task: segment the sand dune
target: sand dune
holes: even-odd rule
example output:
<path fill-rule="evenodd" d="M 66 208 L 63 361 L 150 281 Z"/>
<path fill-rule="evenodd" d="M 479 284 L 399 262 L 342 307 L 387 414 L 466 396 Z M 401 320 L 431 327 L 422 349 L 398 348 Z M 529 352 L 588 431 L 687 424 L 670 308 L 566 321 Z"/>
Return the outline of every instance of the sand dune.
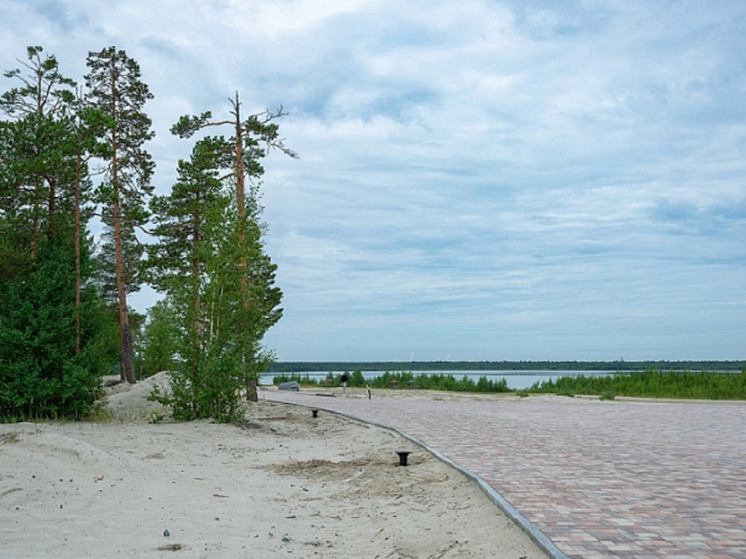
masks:
<path fill-rule="evenodd" d="M 233 558 L 305 557 L 312 558 L 537 558 L 546 556 L 470 480 L 395 433 L 322 412 L 315 418 L 304 408 L 265 402 L 248 405 L 247 421 L 240 425 L 224 425 L 201 421 L 185 423 L 169 421 L 166 410 L 145 399 L 154 384 L 165 382 L 162 374 L 131 387 L 122 384 L 111 389 L 107 401 L 115 419 L 105 422 L 0 424 L 0 558 L 168 557 Z M 411 450 L 407 467 L 399 466 L 398 450 Z"/>

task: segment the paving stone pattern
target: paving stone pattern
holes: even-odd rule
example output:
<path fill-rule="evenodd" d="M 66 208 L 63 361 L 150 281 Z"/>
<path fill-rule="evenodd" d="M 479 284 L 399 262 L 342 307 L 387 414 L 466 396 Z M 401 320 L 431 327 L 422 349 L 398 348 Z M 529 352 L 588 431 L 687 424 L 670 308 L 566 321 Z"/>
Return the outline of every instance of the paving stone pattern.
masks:
<path fill-rule="evenodd" d="M 367 421 L 398 428 L 464 468 L 481 477 L 571 559 L 633 558 L 706 559 L 746 559 L 746 403 L 601 402 L 575 398 L 494 400 L 434 400 L 423 398 L 390 399 L 386 398 L 320 397 L 307 393 L 262 392 L 267 399 L 332 410 Z"/>

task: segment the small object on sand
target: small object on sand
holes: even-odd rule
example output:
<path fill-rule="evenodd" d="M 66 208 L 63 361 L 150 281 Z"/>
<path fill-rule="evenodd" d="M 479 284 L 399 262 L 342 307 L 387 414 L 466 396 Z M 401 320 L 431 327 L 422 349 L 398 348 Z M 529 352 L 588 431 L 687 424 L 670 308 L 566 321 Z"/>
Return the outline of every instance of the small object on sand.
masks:
<path fill-rule="evenodd" d="M 104 478 L 104 476 L 100 474 L 99 475 L 95 475 L 93 478 L 95 482 L 102 481 Z"/>
<path fill-rule="evenodd" d="M 170 537 L 170 533 L 168 529 L 164 529 L 163 534 L 164 537 Z"/>
<path fill-rule="evenodd" d="M 407 460 L 408 456 L 411 452 L 407 451 L 397 451 L 400 460 L 399 465 L 402 466 L 407 466 L 408 464 Z"/>
<path fill-rule="evenodd" d="M 312 417 L 317 419 L 319 410 L 317 409 L 312 409 Z"/>

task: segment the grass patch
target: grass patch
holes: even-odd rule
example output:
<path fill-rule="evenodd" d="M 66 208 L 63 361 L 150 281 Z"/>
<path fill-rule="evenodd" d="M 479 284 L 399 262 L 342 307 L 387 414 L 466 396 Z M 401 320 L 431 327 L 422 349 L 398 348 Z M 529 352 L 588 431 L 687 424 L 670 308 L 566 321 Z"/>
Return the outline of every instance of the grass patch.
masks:
<path fill-rule="evenodd" d="M 733 400 L 746 400 L 746 368 L 739 373 L 671 371 L 649 369 L 643 372 L 620 372 L 607 376 L 585 376 L 563 377 L 537 383 L 528 390 L 534 393 L 551 393 L 561 395 L 597 395 L 604 399 L 611 400 L 619 396 L 682 399 Z"/>

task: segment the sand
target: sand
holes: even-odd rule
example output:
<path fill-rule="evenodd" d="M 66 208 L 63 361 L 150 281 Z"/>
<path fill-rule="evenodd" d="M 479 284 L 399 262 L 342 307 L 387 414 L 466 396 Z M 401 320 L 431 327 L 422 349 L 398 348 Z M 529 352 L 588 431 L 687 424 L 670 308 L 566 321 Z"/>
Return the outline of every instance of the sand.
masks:
<path fill-rule="evenodd" d="M 482 558 L 533 559 L 547 556 L 488 499 L 475 483 L 398 434 L 321 411 L 315 419 L 308 409 L 263 401 L 247 405 L 247 421 L 240 425 L 215 424 L 207 421 L 173 422 L 164 408 L 145 399 L 155 384 L 165 384 L 162 374 L 132 386 L 120 385 L 110 389 L 107 401 L 111 416 L 103 421 L 0 424 L 0 558 L 98 558 L 121 557 L 156 558 Z M 406 468 L 399 465 L 397 450 L 411 451 Z"/>

